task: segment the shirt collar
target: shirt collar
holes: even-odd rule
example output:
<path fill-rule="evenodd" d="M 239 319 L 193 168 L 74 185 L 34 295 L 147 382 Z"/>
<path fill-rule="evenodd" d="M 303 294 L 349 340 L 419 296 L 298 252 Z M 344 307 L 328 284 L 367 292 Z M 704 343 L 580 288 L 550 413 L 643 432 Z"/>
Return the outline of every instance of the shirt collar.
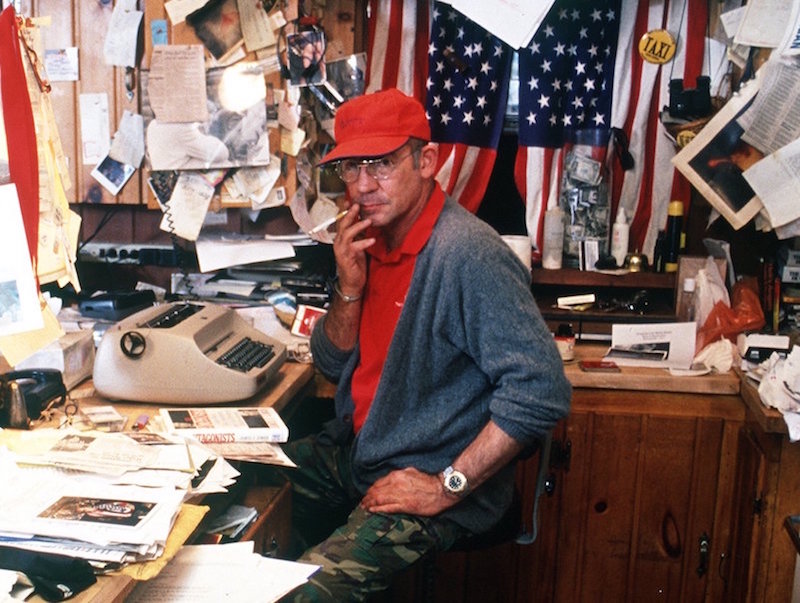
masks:
<path fill-rule="evenodd" d="M 420 252 L 431 236 L 434 226 L 444 206 L 445 196 L 437 181 L 434 189 L 417 219 L 399 247 L 389 252 L 386 247 L 385 239 L 378 231 L 373 234 L 376 238 L 376 243 L 367 249 L 367 252 L 381 262 L 390 262 L 397 261 L 403 255 L 416 255 Z"/>

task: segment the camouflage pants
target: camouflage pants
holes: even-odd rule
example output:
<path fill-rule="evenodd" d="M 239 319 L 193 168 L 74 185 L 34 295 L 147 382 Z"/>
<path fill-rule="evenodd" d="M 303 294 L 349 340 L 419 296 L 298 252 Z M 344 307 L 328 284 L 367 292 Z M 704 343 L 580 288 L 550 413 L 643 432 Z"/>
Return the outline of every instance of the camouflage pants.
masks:
<path fill-rule="evenodd" d="M 299 467 L 282 471 L 292 484 L 293 526 L 307 542 L 319 542 L 305 551 L 298 560 L 322 566 L 306 585 L 292 592 L 283 601 L 307 602 L 318 601 L 340 602 L 365 600 L 372 594 L 387 588 L 394 574 L 410 566 L 431 550 L 449 548 L 457 540 L 466 535 L 465 529 L 448 520 L 400 514 L 392 515 L 370 513 L 357 506 L 361 496 L 353 487 L 350 477 L 349 446 L 329 445 L 311 437 L 284 445 L 284 449 Z"/>

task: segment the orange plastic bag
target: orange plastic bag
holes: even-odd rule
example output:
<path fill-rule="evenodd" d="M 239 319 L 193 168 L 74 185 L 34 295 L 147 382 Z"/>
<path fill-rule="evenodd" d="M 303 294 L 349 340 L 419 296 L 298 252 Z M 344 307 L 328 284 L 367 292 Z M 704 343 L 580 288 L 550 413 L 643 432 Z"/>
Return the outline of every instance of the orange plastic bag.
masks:
<path fill-rule="evenodd" d="M 757 291 L 757 285 L 754 277 L 741 280 L 734 285 L 731 297 L 731 306 L 727 306 L 724 302 L 717 302 L 712 309 L 703 325 L 698 329 L 696 343 L 696 352 L 700 351 L 709 344 L 724 337 L 734 342 L 738 334 L 748 331 L 755 331 L 763 327 L 765 323 L 765 319 Z"/>

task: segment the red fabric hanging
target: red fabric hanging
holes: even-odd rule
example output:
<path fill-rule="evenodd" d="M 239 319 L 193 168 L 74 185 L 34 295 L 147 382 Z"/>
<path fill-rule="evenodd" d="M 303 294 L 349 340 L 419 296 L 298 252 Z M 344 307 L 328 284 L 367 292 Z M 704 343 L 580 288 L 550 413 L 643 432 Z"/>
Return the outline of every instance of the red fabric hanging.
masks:
<path fill-rule="evenodd" d="M 34 121 L 22 59 L 17 22 L 13 7 L 9 6 L 0 13 L 0 95 L 2 99 L 2 116 L 4 121 L 8 148 L 10 177 L 17 189 L 26 236 L 32 261 L 35 265 L 38 245 L 39 189 L 38 159 Z"/>

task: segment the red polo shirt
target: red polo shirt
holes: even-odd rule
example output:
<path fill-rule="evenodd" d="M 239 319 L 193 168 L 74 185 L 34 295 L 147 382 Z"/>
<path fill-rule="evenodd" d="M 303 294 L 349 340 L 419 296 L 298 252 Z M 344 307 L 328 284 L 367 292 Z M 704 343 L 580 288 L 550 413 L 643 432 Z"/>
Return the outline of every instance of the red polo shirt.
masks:
<path fill-rule="evenodd" d="M 408 292 L 417 255 L 427 242 L 444 205 L 445 197 L 438 184 L 419 216 L 400 246 L 390 252 L 386 249 L 385 241 L 378 235 L 375 244 L 366 250 L 369 255 L 369 274 L 363 300 L 359 335 L 360 361 L 353 374 L 351 390 L 355 405 L 353 420 L 355 433 L 363 426 L 376 391 L 391 340 Z"/>

